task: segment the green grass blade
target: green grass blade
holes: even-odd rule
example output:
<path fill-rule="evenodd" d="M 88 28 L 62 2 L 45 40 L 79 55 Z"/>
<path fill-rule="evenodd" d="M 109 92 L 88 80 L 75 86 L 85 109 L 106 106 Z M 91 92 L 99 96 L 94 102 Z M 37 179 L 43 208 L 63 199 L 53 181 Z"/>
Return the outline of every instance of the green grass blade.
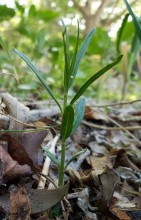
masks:
<path fill-rule="evenodd" d="M 140 47 L 140 42 L 138 37 L 137 32 L 136 32 L 132 41 L 131 46 L 132 44 L 131 50 L 131 54 L 132 52 L 136 54 L 137 54 L 137 52 Z"/>
<path fill-rule="evenodd" d="M 113 62 L 109 64 L 95 74 L 90 78 L 89 79 L 79 90 L 73 98 L 70 103 L 71 105 L 74 104 L 74 103 L 85 91 L 90 85 L 102 75 L 107 71 L 117 64 L 121 59 L 122 59 L 123 55 L 119 55 L 121 56 L 118 56 L 116 60 Z"/>
<path fill-rule="evenodd" d="M 62 33 L 63 37 L 64 51 L 65 62 L 64 73 L 64 89 L 66 93 L 68 91 L 70 76 L 70 57 L 69 42 L 69 37 L 67 31 L 67 29 L 64 22 L 63 21 L 62 19 L 61 21 L 64 28 L 63 35 Z"/>
<path fill-rule="evenodd" d="M 124 0 L 124 1 L 129 12 L 132 17 L 133 21 L 134 24 L 138 35 L 139 40 L 140 38 L 140 44 L 141 42 L 141 28 L 136 16 L 132 10 L 127 0 Z"/>
<path fill-rule="evenodd" d="M 65 141 L 70 135 L 71 134 L 74 120 L 74 111 L 72 106 L 70 105 L 68 105 L 65 109 L 63 115 L 62 122 L 61 131 L 61 135 L 62 141 Z"/>
<path fill-rule="evenodd" d="M 11 60 L 11 56 L 9 52 L 9 51 L 5 42 L 2 38 L 0 35 L 0 43 L 2 47 L 5 51 L 8 57 L 14 72 L 15 76 L 18 82 L 18 75 L 16 70 L 12 59 Z"/>
<path fill-rule="evenodd" d="M 135 33 L 131 46 L 132 44 L 132 47 L 130 53 L 129 61 L 128 64 L 129 62 L 127 74 L 128 80 L 129 78 L 131 73 L 134 65 L 136 61 L 137 52 L 139 51 L 140 46 L 140 42 L 136 31 Z"/>
<path fill-rule="evenodd" d="M 79 156 L 87 151 L 87 149 L 84 149 L 78 152 L 69 160 L 65 166 L 65 170 L 69 164 L 74 160 L 78 158 Z"/>
<path fill-rule="evenodd" d="M 95 27 L 94 29 L 92 29 L 86 37 L 80 49 L 77 54 L 76 59 L 75 65 L 73 70 L 72 77 L 73 77 L 71 82 L 71 86 L 72 85 L 76 76 L 78 68 L 82 59 L 84 56 L 88 46 L 90 42 L 96 31 Z"/>
<path fill-rule="evenodd" d="M 117 52 L 120 53 L 120 48 L 121 38 L 126 24 L 129 16 L 129 14 L 126 14 L 123 20 L 120 28 L 118 33 L 117 40 L 116 44 Z"/>
<path fill-rule="evenodd" d="M 78 23 L 77 36 L 76 41 L 75 48 L 72 58 L 70 66 L 70 80 L 69 89 L 71 85 L 72 84 L 74 75 L 74 71 L 76 60 L 78 50 L 79 40 L 79 21 Z"/>
<path fill-rule="evenodd" d="M 48 92 L 50 95 L 54 100 L 60 109 L 62 113 L 62 109 L 59 103 L 56 99 L 48 85 L 42 76 L 37 69 L 25 55 L 21 52 L 14 48 L 15 52 L 23 59 L 32 70 L 36 75 L 42 84 Z"/>
<path fill-rule="evenodd" d="M 80 124 L 84 117 L 85 109 L 85 99 L 81 99 L 76 103 L 75 110 L 75 114 L 73 126 L 72 133 L 70 134 L 73 134 L 76 130 Z"/>

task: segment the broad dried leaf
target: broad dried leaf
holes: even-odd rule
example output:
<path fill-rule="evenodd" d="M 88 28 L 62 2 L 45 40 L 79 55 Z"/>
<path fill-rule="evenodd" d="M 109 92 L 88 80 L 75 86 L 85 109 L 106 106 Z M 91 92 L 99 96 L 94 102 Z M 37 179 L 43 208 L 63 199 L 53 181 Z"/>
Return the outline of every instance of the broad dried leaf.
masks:
<path fill-rule="evenodd" d="M 35 129 L 35 132 L 29 133 L 23 133 L 19 136 L 18 140 L 19 144 L 23 146 L 26 151 L 31 159 L 32 159 L 34 164 L 37 165 L 42 165 L 43 159 L 43 155 L 41 149 L 41 144 L 42 144 L 44 139 L 48 133 L 48 131 L 47 130 L 41 131 L 37 131 L 37 133 Z M 11 146 L 10 147 L 11 149 Z"/>
<path fill-rule="evenodd" d="M 131 220 L 131 219 L 124 211 L 117 209 L 119 208 L 113 207 L 111 210 L 113 214 L 115 214 L 120 220 L 124 220 L 122 219 L 127 220 Z"/>
<path fill-rule="evenodd" d="M 7 219 L 12 220 L 30 220 L 30 206 L 29 199 L 25 190 L 22 186 L 21 188 L 15 190 L 10 193 L 10 209 L 9 218 Z"/>
<path fill-rule="evenodd" d="M 88 106 L 86 106 L 85 109 L 85 119 L 90 120 L 104 120 L 102 121 L 107 122 L 107 118 L 104 116 L 99 112 L 95 110 Z"/>
<path fill-rule="evenodd" d="M 17 139 L 12 137 L 8 135 L 3 135 L 0 139 L 0 140 L 7 141 L 8 143 L 8 152 L 13 159 L 17 161 L 20 165 L 22 165 L 26 164 L 30 166 L 33 171 L 39 171 L 39 168 L 34 165 L 33 161 L 29 156 L 25 149 L 17 140 Z"/>
<path fill-rule="evenodd" d="M 62 187 L 50 190 L 44 189 L 31 189 L 29 193 L 29 196 L 31 208 L 31 214 L 42 212 L 50 208 L 62 199 L 63 199 L 63 197 L 67 195 L 69 186 L 69 183 L 68 183 Z"/>
<path fill-rule="evenodd" d="M 101 184 L 101 191 L 102 195 L 101 202 L 101 209 L 105 210 L 110 206 L 110 202 L 114 192 L 115 188 L 120 181 L 120 180 L 119 176 L 115 173 L 113 169 L 109 169 L 108 166 L 105 171 L 106 172 L 104 172 L 100 175 L 99 176 L 99 180 Z"/>
<path fill-rule="evenodd" d="M 19 133 L 19 136 L 13 137 L 13 134 L 11 137 L 11 133 L 10 133 L 6 135 L 1 135 L 0 140 L 4 140 L 8 142 L 8 151 L 12 157 L 14 159 L 20 163 L 18 164 L 24 165 L 22 164 L 26 164 L 27 160 L 28 162 L 27 164 L 31 166 L 31 164 L 38 165 L 42 165 L 43 161 L 43 155 L 41 149 L 41 145 L 48 132 L 47 130 L 39 131 L 31 132 L 27 133 L 27 129 L 25 133 Z M 31 162 L 32 159 L 32 164 Z"/>
<path fill-rule="evenodd" d="M 3 146 L 0 146 L 0 162 L 1 166 L 0 164 L 1 169 L 0 171 L 1 175 L 1 179 L 2 179 L 7 182 L 8 181 L 10 181 L 18 177 L 22 176 L 26 176 L 30 174 L 31 174 L 31 170 L 29 166 L 27 165 L 22 165 L 22 166 L 18 164 L 18 162 L 12 159 L 8 153 L 1 147 Z"/>
<path fill-rule="evenodd" d="M 133 163 L 132 162 L 128 157 L 125 150 L 124 149 L 120 149 L 117 153 L 117 155 L 114 166 L 115 167 L 121 166 L 130 168 L 137 171 L 141 172 L 141 169 L 140 169 Z"/>
<path fill-rule="evenodd" d="M 87 161 L 92 167 L 95 171 L 95 173 L 100 174 L 102 174 L 106 167 L 107 166 L 112 169 L 112 165 L 111 160 L 109 156 L 97 157 L 90 155 L 92 156 L 88 156 L 87 159 Z"/>

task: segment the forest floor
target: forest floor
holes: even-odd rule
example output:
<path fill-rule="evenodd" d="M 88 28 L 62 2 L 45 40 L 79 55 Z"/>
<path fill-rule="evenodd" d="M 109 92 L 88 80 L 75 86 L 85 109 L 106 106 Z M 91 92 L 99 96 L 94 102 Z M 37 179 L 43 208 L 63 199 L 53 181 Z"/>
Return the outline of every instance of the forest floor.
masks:
<path fill-rule="evenodd" d="M 90 220 L 137 220 L 141 219 L 141 109 L 141 99 L 134 102 L 126 102 L 111 104 L 96 105 L 92 100 L 88 101 L 85 110 L 85 116 L 81 124 L 74 134 L 67 140 L 66 149 L 66 163 L 72 158 L 74 154 L 83 150 L 83 154 L 73 160 L 66 169 L 64 182 L 64 186 L 59 188 L 57 186 L 58 171 L 55 164 L 48 157 L 46 153 L 46 149 L 55 155 L 57 161 L 59 160 L 61 148 L 60 136 L 60 127 L 61 119 L 58 108 L 50 102 L 35 101 L 22 103 L 7 93 L 1 94 L 0 121 L 0 213 L 0 220 L 27 220 L 31 219 L 44 220 L 54 219 L 59 220 L 71 220 L 75 219 Z"/>

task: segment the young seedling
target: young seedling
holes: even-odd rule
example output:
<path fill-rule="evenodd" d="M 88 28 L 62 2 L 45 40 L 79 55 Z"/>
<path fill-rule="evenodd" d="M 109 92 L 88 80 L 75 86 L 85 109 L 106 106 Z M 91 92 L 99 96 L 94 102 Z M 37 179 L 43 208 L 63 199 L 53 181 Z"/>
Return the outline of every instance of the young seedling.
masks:
<path fill-rule="evenodd" d="M 91 40 L 95 33 L 95 28 L 91 30 L 89 34 L 86 37 L 79 50 L 78 48 L 79 38 L 79 23 L 78 28 L 75 47 L 73 54 L 71 56 L 70 49 L 69 36 L 65 25 L 62 20 L 63 29 L 64 27 L 63 34 L 64 56 L 65 60 L 64 73 L 64 86 L 63 103 L 62 107 L 59 102 L 55 97 L 55 96 L 37 69 L 25 55 L 21 52 L 16 49 L 14 49 L 17 54 L 22 58 L 33 71 L 36 75 L 42 84 L 59 107 L 62 116 L 61 129 L 61 146 L 62 144 L 61 153 L 61 160 L 56 159 L 54 155 L 47 151 L 47 153 L 51 160 L 57 165 L 58 169 L 59 178 L 58 185 L 61 186 L 64 184 L 64 174 L 67 167 L 72 161 L 74 159 L 84 152 L 84 150 L 75 154 L 65 165 L 66 142 L 66 141 L 76 130 L 80 124 L 84 116 L 85 104 L 85 99 L 79 99 L 89 86 L 102 75 L 107 71 L 118 63 L 122 59 L 122 55 L 118 56 L 114 61 L 103 68 L 96 73 L 90 78 L 86 81 L 70 101 L 68 99 L 68 94 L 74 83 L 78 69 L 82 59 L 84 56 L 87 48 Z"/>

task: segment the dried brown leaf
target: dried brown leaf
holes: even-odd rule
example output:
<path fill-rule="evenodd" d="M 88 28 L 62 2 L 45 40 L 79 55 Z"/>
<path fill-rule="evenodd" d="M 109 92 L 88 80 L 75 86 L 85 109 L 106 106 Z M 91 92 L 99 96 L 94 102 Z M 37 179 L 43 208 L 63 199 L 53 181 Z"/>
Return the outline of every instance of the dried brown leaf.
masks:
<path fill-rule="evenodd" d="M 42 144 L 44 139 L 48 133 L 48 131 L 46 130 L 42 130 L 44 131 L 39 131 L 35 132 L 37 131 L 30 133 L 22 133 L 18 139 L 19 144 L 23 146 L 26 151 L 31 159 L 32 159 L 34 164 L 37 165 L 42 165 L 43 157 L 43 155 L 41 149 L 41 144 Z"/>
<path fill-rule="evenodd" d="M 110 169 L 107 167 L 104 172 L 100 175 L 99 176 L 100 186 L 99 188 L 101 192 L 101 198 L 97 202 L 97 206 L 102 213 L 104 215 L 109 217 L 113 217 L 113 219 L 118 220 L 120 219 L 110 211 L 111 202 L 113 197 L 113 194 L 118 183 L 119 183 L 120 179 L 116 173 L 115 173 L 113 169 Z"/>
<path fill-rule="evenodd" d="M 124 211 L 117 209 L 119 208 L 113 207 L 111 210 L 113 213 L 114 214 L 121 220 L 131 220 L 131 219 Z"/>
<path fill-rule="evenodd" d="M 31 170 L 29 166 L 27 165 L 22 165 L 22 166 L 18 164 L 18 162 L 12 159 L 10 155 L 0 146 L 0 156 L 1 170 L 0 172 L 4 181 L 9 181 L 21 176 L 26 176 L 30 174 L 31 174 Z"/>
<path fill-rule="evenodd" d="M 19 187 L 21 188 L 15 190 L 10 193 L 10 203 L 9 214 L 9 218 L 7 219 L 12 220 L 30 220 L 30 206 L 29 199 L 25 190 L 23 187 Z"/>
<path fill-rule="evenodd" d="M 97 157 L 90 155 L 92 156 L 88 156 L 87 159 L 87 161 L 92 167 L 95 171 L 95 173 L 99 174 L 103 173 L 104 170 L 106 166 L 107 166 L 112 169 L 112 164 L 109 156 Z"/>
<path fill-rule="evenodd" d="M 96 111 L 89 106 L 86 106 L 85 109 L 85 119 L 90 120 L 102 120 L 107 121 L 107 118 L 105 117 L 101 114 L 99 113 L 101 112 Z"/>
<path fill-rule="evenodd" d="M 125 150 L 124 149 L 120 149 L 117 153 L 117 155 L 114 166 L 115 167 L 121 166 L 130 168 L 137 171 L 141 172 L 141 170 L 133 163 L 132 162 L 128 157 Z"/>
<path fill-rule="evenodd" d="M 30 166 L 33 171 L 39 171 L 39 167 L 38 169 L 34 164 L 32 160 L 29 156 L 25 149 L 17 140 L 17 139 L 14 138 L 8 135 L 3 135 L 1 139 L 1 140 L 9 142 L 8 143 L 8 152 L 13 159 L 17 161 L 20 165 L 22 165 L 26 164 Z"/>
<path fill-rule="evenodd" d="M 62 199 L 63 199 L 63 197 L 67 195 L 69 186 L 69 182 L 62 187 L 50 190 L 44 189 L 31 189 L 29 193 L 29 196 L 31 208 L 31 212 L 32 214 L 42 212 L 50 208 Z"/>

